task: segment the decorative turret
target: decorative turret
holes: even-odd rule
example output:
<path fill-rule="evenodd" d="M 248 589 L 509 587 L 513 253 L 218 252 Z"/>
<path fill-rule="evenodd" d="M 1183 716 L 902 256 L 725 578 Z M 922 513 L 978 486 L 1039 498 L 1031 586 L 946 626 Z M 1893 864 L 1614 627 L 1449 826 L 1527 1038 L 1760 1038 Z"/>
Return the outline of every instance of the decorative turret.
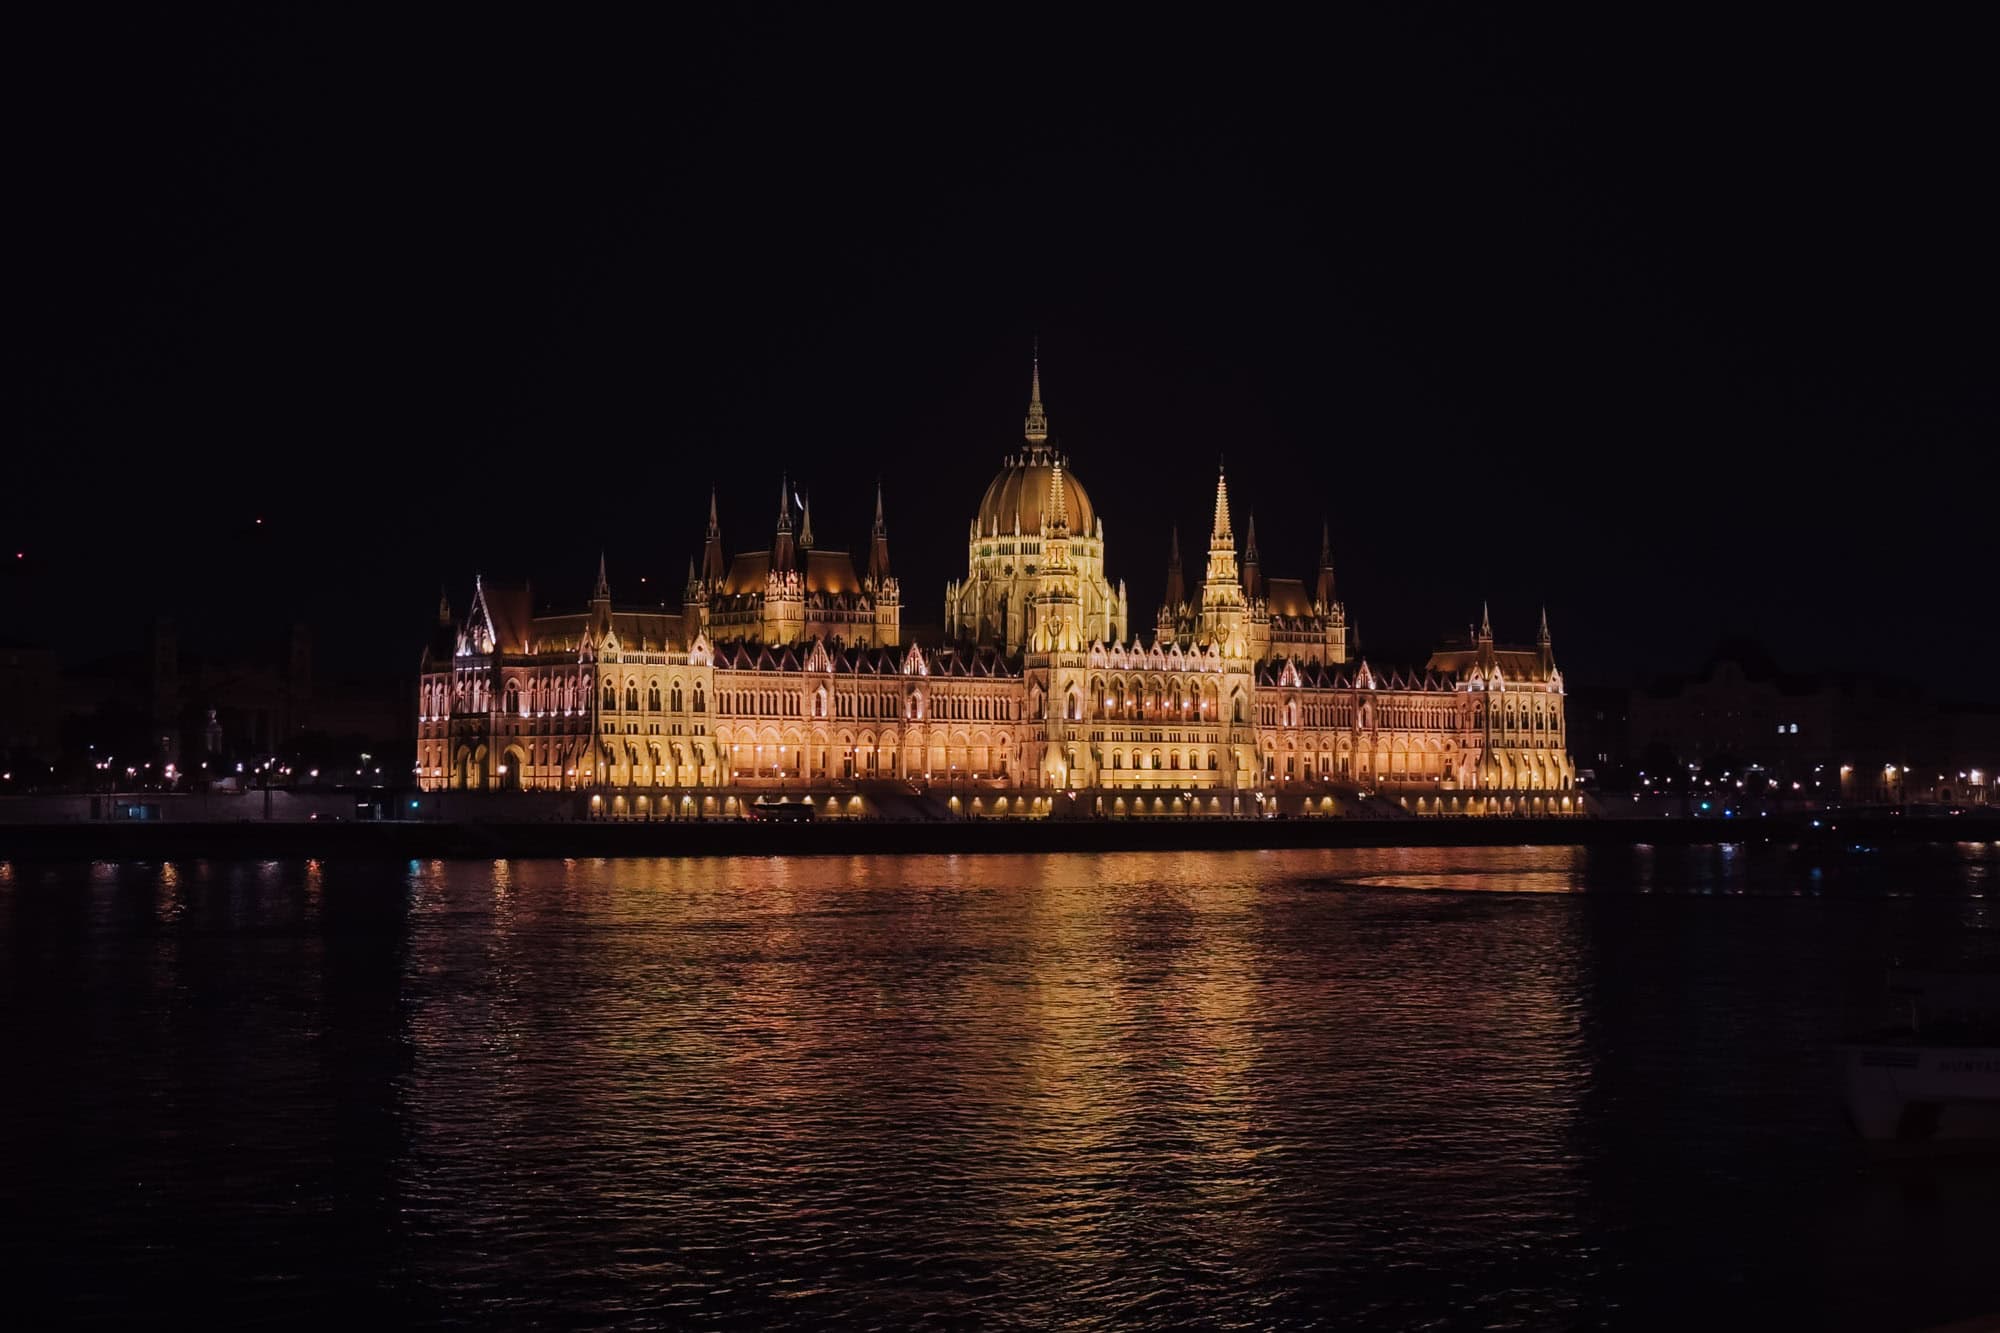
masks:
<path fill-rule="evenodd" d="M 714 500 L 712 494 L 708 543 L 700 569 L 690 557 L 687 583 L 684 591 L 682 619 L 684 640 L 689 643 L 708 631 L 711 592 L 722 586 L 720 567 L 719 534 L 715 520 Z M 712 564 L 718 570 L 711 575 L 708 571 Z"/>
<path fill-rule="evenodd" d="M 891 569 L 882 488 L 878 479 L 875 513 L 871 534 L 866 583 L 873 591 L 875 618 L 875 643 L 883 647 L 900 645 L 900 586 Z"/>
<path fill-rule="evenodd" d="M 781 477 L 779 508 L 763 591 L 760 622 L 763 643 L 776 645 L 800 642 L 804 635 L 805 615 L 804 580 L 801 575 L 800 545 L 795 538 L 791 509 L 796 499 L 787 477 Z"/>

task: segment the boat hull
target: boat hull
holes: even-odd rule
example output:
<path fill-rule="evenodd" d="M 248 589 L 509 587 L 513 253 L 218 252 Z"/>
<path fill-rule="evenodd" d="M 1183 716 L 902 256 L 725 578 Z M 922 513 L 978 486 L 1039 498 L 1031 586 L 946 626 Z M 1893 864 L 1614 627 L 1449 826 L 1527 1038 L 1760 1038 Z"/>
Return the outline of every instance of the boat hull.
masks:
<path fill-rule="evenodd" d="M 1969 1143 L 1990 1142 L 2000 1147 L 2000 1045 L 1930 1045 L 1907 1041 L 1852 1044 L 1845 1049 L 1848 1110 L 1857 1131 L 1867 1141 L 1885 1144 Z"/>

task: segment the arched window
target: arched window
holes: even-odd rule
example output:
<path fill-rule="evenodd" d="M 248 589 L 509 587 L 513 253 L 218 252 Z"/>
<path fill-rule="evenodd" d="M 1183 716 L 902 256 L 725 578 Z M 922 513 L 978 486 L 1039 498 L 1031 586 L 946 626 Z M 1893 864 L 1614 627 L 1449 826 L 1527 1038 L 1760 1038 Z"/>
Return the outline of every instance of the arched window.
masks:
<path fill-rule="evenodd" d="M 1210 752 L 1208 756 L 1208 767 L 1210 771 L 1216 771 L 1218 767 L 1218 757 L 1215 752 Z"/>
<path fill-rule="evenodd" d="M 603 708 L 607 710 L 615 710 L 617 706 L 617 694 L 615 682 L 611 678 L 606 678 L 603 687 Z"/>
<path fill-rule="evenodd" d="M 651 680 L 648 685 L 647 707 L 649 711 L 660 711 L 662 706 L 661 692 L 658 680 Z"/>
<path fill-rule="evenodd" d="M 704 687 L 701 683 L 697 683 L 694 688 L 693 707 L 693 712 L 706 712 L 706 703 Z"/>
<path fill-rule="evenodd" d="M 1158 749 L 1151 752 L 1150 763 L 1150 767 L 1155 770 L 1162 769 L 1162 754 Z"/>
<path fill-rule="evenodd" d="M 1171 768 L 1177 770 L 1181 767 L 1181 755 L 1179 751 L 1173 751 L 1169 756 Z"/>
<path fill-rule="evenodd" d="M 817 719 L 822 719 L 826 717 L 827 691 L 823 685 L 816 690 L 813 700 L 813 711 L 812 716 Z"/>
<path fill-rule="evenodd" d="M 671 683 L 670 696 L 670 706 L 672 711 L 677 712 L 683 711 L 683 694 L 680 682 L 676 680 Z"/>
<path fill-rule="evenodd" d="M 638 686 L 635 678 L 628 680 L 626 688 L 626 708 L 631 711 L 636 711 L 640 708 Z"/>
<path fill-rule="evenodd" d="M 1115 771 L 1123 768 L 1123 756 L 1122 751 L 1113 750 L 1111 766 Z"/>

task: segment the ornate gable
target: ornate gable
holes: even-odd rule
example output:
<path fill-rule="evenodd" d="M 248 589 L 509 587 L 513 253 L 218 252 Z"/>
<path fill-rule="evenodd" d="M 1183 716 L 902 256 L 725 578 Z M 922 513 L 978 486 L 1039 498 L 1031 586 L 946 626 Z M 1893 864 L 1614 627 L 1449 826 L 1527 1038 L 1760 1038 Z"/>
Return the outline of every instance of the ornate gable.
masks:
<path fill-rule="evenodd" d="M 482 579 L 476 575 L 472 604 L 458 638 L 455 655 L 491 655 L 498 639 L 487 603 Z"/>

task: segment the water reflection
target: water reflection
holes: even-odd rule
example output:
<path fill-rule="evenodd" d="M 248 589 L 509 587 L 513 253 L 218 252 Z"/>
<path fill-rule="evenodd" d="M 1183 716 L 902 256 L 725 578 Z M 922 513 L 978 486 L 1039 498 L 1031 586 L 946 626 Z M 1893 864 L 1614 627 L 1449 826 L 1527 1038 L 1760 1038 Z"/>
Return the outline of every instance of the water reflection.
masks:
<path fill-rule="evenodd" d="M 1867 857 L 1744 848 L 1342 850 L 1200 855 L 109 865 L 0 873 L 0 933 L 14 1022 L 3 1037 L 19 1094 L 0 1105 L 13 1252 L 43 1292 L 105 1317 L 186 1309 L 242 1320 L 311 1308 L 334 1318 L 475 1324 L 631 1322 L 765 1328 L 927 1322 L 993 1326 L 1500 1327 L 1669 1322 L 1719 1307 L 1851 1328 L 1900 1324 L 1881 1279 L 1902 1274 L 1934 1321 L 1971 1313 L 1999 1294 L 1968 1246 L 1993 1190 L 1884 1184 L 1854 1156 L 1833 1095 L 1827 1043 L 1871 1009 L 1887 957 L 1989 927 L 1994 849 L 1967 845 Z"/>

